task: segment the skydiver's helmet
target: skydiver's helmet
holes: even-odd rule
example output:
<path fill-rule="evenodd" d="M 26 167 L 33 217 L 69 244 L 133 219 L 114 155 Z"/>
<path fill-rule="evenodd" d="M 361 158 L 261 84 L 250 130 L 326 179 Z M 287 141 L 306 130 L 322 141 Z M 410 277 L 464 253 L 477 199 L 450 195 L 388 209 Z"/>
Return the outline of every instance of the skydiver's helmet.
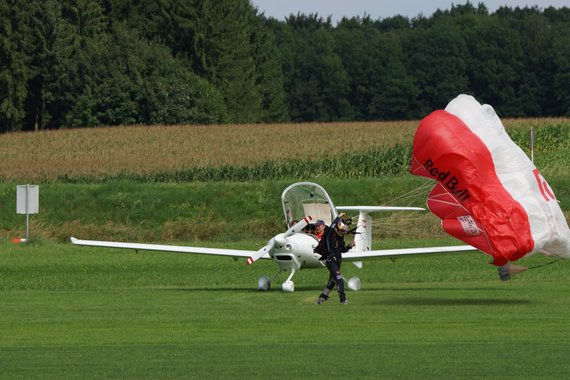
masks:
<path fill-rule="evenodd" d="M 345 235 L 348 230 L 347 224 L 343 222 L 345 221 L 339 220 L 335 227 L 335 230 L 338 235 L 343 236 Z"/>

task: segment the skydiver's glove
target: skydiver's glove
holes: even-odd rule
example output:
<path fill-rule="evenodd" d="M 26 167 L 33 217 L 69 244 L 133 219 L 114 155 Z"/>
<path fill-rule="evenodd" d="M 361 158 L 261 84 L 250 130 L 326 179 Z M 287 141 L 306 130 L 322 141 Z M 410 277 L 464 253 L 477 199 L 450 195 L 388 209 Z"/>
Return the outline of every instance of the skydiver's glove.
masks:
<path fill-rule="evenodd" d="M 353 248 L 354 246 L 352 243 L 347 245 L 346 246 L 347 250 L 349 250 Z"/>

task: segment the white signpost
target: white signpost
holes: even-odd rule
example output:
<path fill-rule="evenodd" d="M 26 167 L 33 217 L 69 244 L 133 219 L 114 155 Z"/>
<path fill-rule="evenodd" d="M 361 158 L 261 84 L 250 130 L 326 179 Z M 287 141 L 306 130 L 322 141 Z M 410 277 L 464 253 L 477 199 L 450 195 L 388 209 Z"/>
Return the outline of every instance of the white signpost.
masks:
<path fill-rule="evenodd" d="M 37 214 L 39 211 L 39 186 L 33 185 L 17 185 L 17 205 L 16 210 L 17 214 L 26 214 L 26 235 L 25 242 L 28 242 L 29 236 L 29 214 Z"/>

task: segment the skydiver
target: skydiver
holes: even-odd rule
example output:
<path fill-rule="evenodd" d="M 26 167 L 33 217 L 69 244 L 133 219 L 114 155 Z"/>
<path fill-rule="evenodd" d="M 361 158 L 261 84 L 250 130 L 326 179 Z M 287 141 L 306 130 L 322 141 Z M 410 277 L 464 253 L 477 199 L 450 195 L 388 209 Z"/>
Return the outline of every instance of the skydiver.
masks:
<path fill-rule="evenodd" d="M 344 281 L 340 269 L 342 261 L 342 254 L 348 251 L 352 245 L 345 245 L 344 236 L 348 229 L 346 224 L 339 216 L 333 221 L 322 239 L 320 240 L 319 245 L 315 248 L 315 252 L 327 257 L 326 258 L 326 266 L 329 271 L 329 278 L 326 286 L 315 303 L 320 305 L 325 302 L 329 297 L 330 291 L 334 288 L 335 284 L 339 295 L 340 303 L 345 305 L 348 304 L 344 289 Z"/>

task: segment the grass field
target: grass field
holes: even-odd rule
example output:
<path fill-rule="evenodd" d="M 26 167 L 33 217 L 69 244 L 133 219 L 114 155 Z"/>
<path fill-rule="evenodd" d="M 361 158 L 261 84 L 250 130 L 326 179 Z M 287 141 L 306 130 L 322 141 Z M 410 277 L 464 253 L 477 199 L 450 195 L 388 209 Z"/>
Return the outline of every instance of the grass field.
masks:
<path fill-rule="evenodd" d="M 17 246 L 6 243 L 1 246 L 2 256 L 0 298 L 0 378 L 407 378 L 564 378 L 570 375 L 570 365 L 566 359 L 570 344 L 570 325 L 566 322 L 570 311 L 570 272 L 566 261 L 522 273 L 508 282 L 502 282 L 482 254 L 464 254 L 374 261 L 366 264 L 362 271 L 346 264 L 345 276 L 359 275 L 363 282 L 363 290 L 348 293 L 350 304 L 345 307 L 333 299 L 320 307 L 313 303 L 327 277 L 325 270 L 302 270 L 296 277 L 296 292 L 291 294 L 274 291 L 261 293 L 255 290 L 257 277 L 276 271 L 271 263 L 262 262 L 250 267 L 230 259 L 163 253 L 137 254 L 127 251 L 72 247 L 66 244 L 45 243 Z M 544 259 L 532 257 L 524 262 L 529 265 L 544 263 Z M 256 246 L 262 242 L 241 242 L 244 248 Z"/>
<path fill-rule="evenodd" d="M 138 127 L 0 134 L 0 365 L 0 379 L 61 378 L 194 378 L 198 379 L 257 378 L 459 379 L 464 378 L 520 379 L 565 378 L 570 375 L 567 353 L 570 349 L 570 325 L 565 321 L 570 313 L 570 262 L 561 261 L 528 271 L 502 283 L 488 256 L 473 253 L 416 257 L 366 262 L 362 271 L 347 263 L 342 267 L 345 277 L 360 276 L 364 289 L 348 294 L 350 305 L 342 306 L 333 298 L 323 306 L 313 304 L 329 274 L 324 270 L 303 270 L 295 275 L 295 293 L 255 291 L 259 277 L 277 272 L 273 262 L 260 262 L 248 267 L 243 260 L 156 252 L 141 253 L 71 246 L 69 236 L 87 239 L 180 243 L 225 248 L 258 249 L 283 228 L 279 198 L 284 187 L 298 180 L 316 181 L 325 187 L 337 205 L 369 204 L 424 205 L 425 195 L 403 199 L 398 196 L 425 186 L 425 180 L 408 175 L 410 139 L 418 122 L 283 125 Z M 526 150 L 529 126 L 535 127 L 537 139 L 536 163 L 553 188 L 567 217 L 570 209 L 570 119 L 525 120 L 504 121 L 514 139 Z M 442 233 L 434 216 L 418 214 L 410 219 L 389 219 L 375 228 L 376 248 L 458 244 Z M 15 184 L 40 184 L 40 213 L 31 217 L 30 245 L 11 245 L 9 238 L 24 235 L 25 217 L 15 214 Z M 520 261 L 520 265 L 539 266 L 550 262 L 540 254 Z M 316 143 L 326 134 L 332 145 Z"/>

